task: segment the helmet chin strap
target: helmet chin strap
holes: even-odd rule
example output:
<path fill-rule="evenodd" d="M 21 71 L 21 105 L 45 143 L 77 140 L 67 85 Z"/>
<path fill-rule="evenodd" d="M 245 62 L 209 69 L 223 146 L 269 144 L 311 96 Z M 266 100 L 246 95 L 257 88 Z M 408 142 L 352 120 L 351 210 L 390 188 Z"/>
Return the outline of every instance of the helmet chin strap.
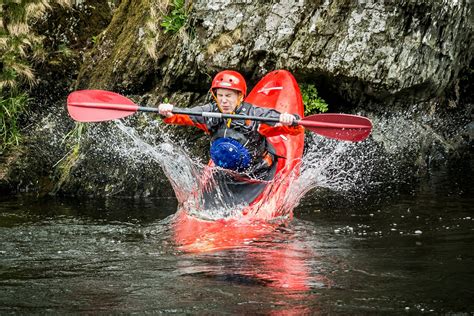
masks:
<path fill-rule="evenodd" d="M 221 113 L 223 112 L 218 100 L 217 97 L 212 89 L 210 91 L 213 98 L 216 103 L 218 108 Z"/>

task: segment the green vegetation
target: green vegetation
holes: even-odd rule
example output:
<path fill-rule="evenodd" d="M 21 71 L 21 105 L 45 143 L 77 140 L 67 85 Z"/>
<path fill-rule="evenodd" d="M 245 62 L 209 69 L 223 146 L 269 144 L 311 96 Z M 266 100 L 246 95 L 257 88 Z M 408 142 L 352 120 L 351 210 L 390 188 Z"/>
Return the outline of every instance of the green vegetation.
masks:
<path fill-rule="evenodd" d="M 301 87 L 301 91 L 303 99 L 303 102 L 305 106 L 305 115 L 313 114 L 319 112 L 324 112 L 328 111 L 328 104 L 323 99 L 318 96 L 317 90 L 315 86 L 311 84 L 303 84 L 299 87 Z"/>
<path fill-rule="evenodd" d="M 161 23 L 161 27 L 164 29 L 164 33 L 171 33 L 173 34 L 178 32 L 186 23 L 188 18 L 186 10 L 185 0 L 173 0 L 171 5 L 171 10 L 168 15 L 164 17 Z"/>
<path fill-rule="evenodd" d="M 56 169 L 59 173 L 59 177 L 55 190 L 58 190 L 68 179 L 70 175 L 72 169 L 80 158 L 80 154 L 81 142 L 83 135 L 86 131 L 87 125 L 84 123 L 80 123 L 76 122 L 74 127 L 64 138 L 63 142 L 67 144 L 65 145 L 70 148 L 69 152 L 57 163 L 57 167 Z"/>
<path fill-rule="evenodd" d="M 21 138 L 20 134 L 19 117 L 23 113 L 27 106 L 28 100 L 27 94 L 23 93 L 12 96 L 5 97 L 2 95 L 0 95 L 0 154 L 8 147 L 14 145 L 18 145 Z"/>
<path fill-rule="evenodd" d="M 0 152 L 13 145 L 17 145 L 20 140 L 20 127 L 19 120 L 22 114 L 27 108 L 28 96 L 25 92 L 36 83 L 33 67 L 36 63 L 45 59 L 46 54 L 43 44 L 43 37 L 37 34 L 31 29 L 31 25 L 41 17 L 50 7 L 51 0 L 3 0 L 0 6 L 0 102 L 1 106 L 0 119 L 0 140 Z M 55 0 L 55 2 L 65 5 L 67 0 Z"/>

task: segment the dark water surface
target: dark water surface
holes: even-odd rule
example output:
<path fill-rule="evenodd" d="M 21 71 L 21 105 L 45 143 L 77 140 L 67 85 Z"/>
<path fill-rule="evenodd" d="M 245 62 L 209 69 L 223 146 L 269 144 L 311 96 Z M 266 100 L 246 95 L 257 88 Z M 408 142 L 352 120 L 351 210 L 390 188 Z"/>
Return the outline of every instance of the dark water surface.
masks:
<path fill-rule="evenodd" d="M 100 312 L 115 313 L 262 314 L 315 314 L 319 313 L 362 314 L 368 313 L 417 314 L 424 313 L 445 314 L 474 312 L 474 219 L 472 190 L 469 181 L 460 184 L 454 180 L 434 177 L 409 193 L 375 203 L 367 202 L 360 206 L 330 207 L 314 201 L 296 209 L 294 221 L 287 227 L 229 250 L 193 254 L 181 252 L 173 242 L 170 216 L 178 207 L 173 199 L 137 201 L 115 199 L 95 200 L 36 199 L 29 197 L 0 197 L 0 313 L 95 313 Z"/>

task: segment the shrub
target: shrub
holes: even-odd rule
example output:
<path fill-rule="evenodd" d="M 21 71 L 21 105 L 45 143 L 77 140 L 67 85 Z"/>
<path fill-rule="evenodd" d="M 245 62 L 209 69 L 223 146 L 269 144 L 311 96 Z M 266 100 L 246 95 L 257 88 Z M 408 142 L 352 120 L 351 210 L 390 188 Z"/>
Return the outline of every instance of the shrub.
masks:
<path fill-rule="evenodd" d="M 304 106 L 305 104 L 305 115 L 313 114 L 319 112 L 324 112 L 328 111 L 328 104 L 323 99 L 318 96 L 317 90 L 315 86 L 311 84 L 301 84 L 301 90 Z"/>

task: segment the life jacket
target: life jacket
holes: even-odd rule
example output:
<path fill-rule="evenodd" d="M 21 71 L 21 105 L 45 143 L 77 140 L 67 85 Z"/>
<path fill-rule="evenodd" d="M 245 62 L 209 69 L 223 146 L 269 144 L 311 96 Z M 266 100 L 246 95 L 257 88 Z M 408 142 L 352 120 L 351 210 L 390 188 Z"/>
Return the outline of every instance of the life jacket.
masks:
<path fill-rule="evenodd" d="M 232 120 L 216 118 L 209 118 L 206 123 L 211 139 L 211 159 L 214 155 L 231 155 L 231 157 L 227 156 L 222 160 L 230 159 L 230 165 L 223 161 L 215 161 L 219 158 L 213 160 L 216 164 L 226 168 L 241 171 L 248 173 L 256 173 L 262 169 L 268 169 L 273 163 L 274 157 L 269 148 L 265 137 L 258 132 L 259 123 L 252 120 L 240 120 L 232 119 Z M 244 114 L 251 115 L 253 105 L 243 102 L 234 114 Z M 214 111 L 219 111 L 216 104 Z"/>

